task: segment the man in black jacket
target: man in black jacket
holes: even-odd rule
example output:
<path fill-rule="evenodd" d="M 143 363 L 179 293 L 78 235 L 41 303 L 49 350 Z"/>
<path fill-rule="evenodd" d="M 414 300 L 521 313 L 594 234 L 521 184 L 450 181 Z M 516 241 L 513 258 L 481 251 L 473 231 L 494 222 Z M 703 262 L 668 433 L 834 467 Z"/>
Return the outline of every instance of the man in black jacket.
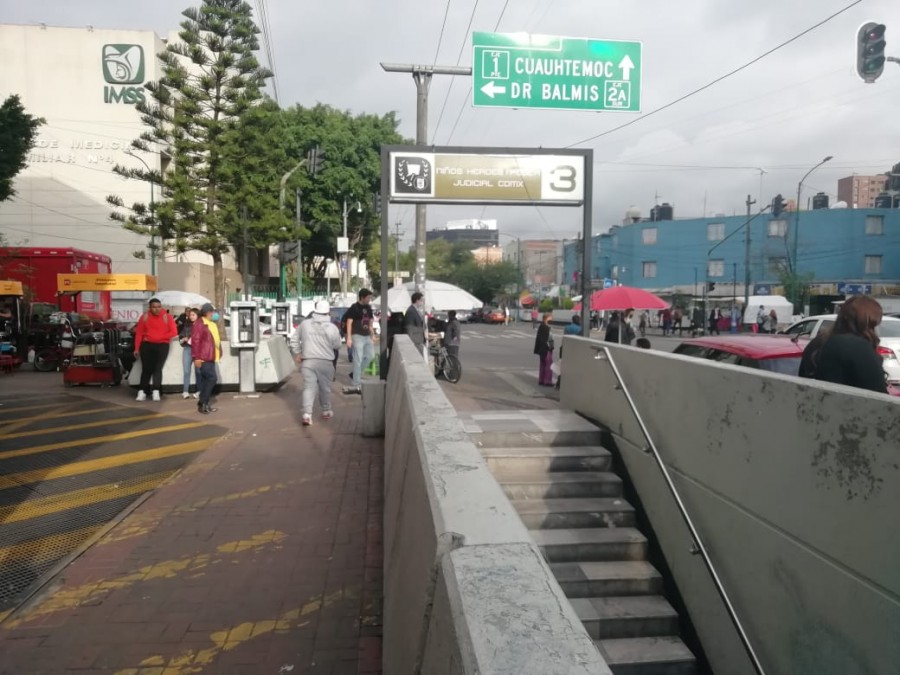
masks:
<path fill-rule="evenodd" d="M 419 349 L 420 353 L 424 353 L 426 341 L 424 317 L 424 295 L 420 292 L 414 292 L 411 297 L 412 303 L 405 313 L 404 320 L 404 325 L 405 331 L 413 343 Z"/>

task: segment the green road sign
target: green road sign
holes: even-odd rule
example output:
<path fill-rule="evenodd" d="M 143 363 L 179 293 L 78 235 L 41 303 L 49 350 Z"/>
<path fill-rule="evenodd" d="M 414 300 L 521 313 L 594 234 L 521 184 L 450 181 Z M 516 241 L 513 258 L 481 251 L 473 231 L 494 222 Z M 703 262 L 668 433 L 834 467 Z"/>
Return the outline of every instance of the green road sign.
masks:
<path fill-rule="evenodd" d="M 642 43 L 520 34 L 477 33 L 473 34 L 473 105 L 477 107 L 502 107 L 640 112 L 641 68 Z"/>

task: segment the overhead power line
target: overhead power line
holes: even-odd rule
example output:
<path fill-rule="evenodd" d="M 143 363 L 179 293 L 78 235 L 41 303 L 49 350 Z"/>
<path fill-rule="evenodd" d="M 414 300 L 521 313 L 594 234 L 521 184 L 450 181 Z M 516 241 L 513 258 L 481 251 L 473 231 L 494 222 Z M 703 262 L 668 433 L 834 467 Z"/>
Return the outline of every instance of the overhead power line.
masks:
<path fill-rule="evenodd" d="M 447 0 L 445 11 L 438 40 L 434 58 L 433 65 L 436 65 L 442 43 L 448 15 L 451 2 L 451 0 Z"/>
<path fill-rule="evenodd" d="M 467 92 L 467 93 L 464 97 L 455 121 L 447 140 L 447 144 L 449 144 L 455 132 L 468 100 L 472 92 L 471 80 Z M 495 24 L 493 32 L 497 32 L 501 21 L 509 4 L 509 0 L 506 0 Z"/>
<path fill-rule="evenodd" d="M 864 0 L 855 0 L 853 2 L 801 32 L 731 71 L 688 93 L 641 116 L 608 130 L 573 143 L 563 147 L 571 148 L 605 136 L 634 124 L 671 107 L 742 71 L 770 55 L 820 27 L 862 2 Z"/>
<path fill-rule="evenodd" d="M 456 61 L 457 67 L 460 63 L 464 49 L 467 43 L 467 39 L 472 25 L 479 0 L 475 0 L 472 9 L 467 27 L 462 40 Z M 437 131 L 440 126 L 449 98 L 455 79 L 452 77 L 443 101 L 432 138 L 432 145 L 436 139 Z"/>

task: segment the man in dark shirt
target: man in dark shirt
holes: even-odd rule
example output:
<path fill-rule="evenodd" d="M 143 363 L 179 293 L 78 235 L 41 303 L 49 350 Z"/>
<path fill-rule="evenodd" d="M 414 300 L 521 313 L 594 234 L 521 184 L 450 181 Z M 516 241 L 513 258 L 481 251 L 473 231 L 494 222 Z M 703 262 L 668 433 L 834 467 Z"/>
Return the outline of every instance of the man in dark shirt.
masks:
<path fill-rule="evenodd" d="M 358 389 L 361 385 L 362 372 L 367 369 L 374 357 L 374 347 L 372 337 L 374 314 L 371 306 L 372 292 L 368 289 L 363 288 L 358 293 L 358 301 L 351 306 L 346 315 L 346 343 L 352 354 L 352 386 Z"/>
<path fill-rule="evenodd" d="M 412 303 L 407 310 L 404 316 L 404 323 L 405 331 L 415 346 L 424 354 L 426 339 L 425 333 L 424 312 L 424 295 L 420 292 L 414 292 L 411 297 Z"/>

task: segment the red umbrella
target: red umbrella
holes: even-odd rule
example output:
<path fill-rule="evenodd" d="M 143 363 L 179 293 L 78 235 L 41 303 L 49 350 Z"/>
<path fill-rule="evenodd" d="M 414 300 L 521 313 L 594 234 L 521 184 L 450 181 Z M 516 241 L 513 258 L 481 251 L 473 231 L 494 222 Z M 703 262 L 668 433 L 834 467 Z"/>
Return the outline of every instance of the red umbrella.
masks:
<path fill-rule="evenodd" d="M 637 288 L 625 286 L 617 286 L 595 291 L 591 296 L 591 311 L 619 311 L 628 309 L 655 310 L 665 309 L 669 307 L 668 303 L 650 292 Z M 580 309 L 580 304 L 575 307 L 576 310 Z"/>

